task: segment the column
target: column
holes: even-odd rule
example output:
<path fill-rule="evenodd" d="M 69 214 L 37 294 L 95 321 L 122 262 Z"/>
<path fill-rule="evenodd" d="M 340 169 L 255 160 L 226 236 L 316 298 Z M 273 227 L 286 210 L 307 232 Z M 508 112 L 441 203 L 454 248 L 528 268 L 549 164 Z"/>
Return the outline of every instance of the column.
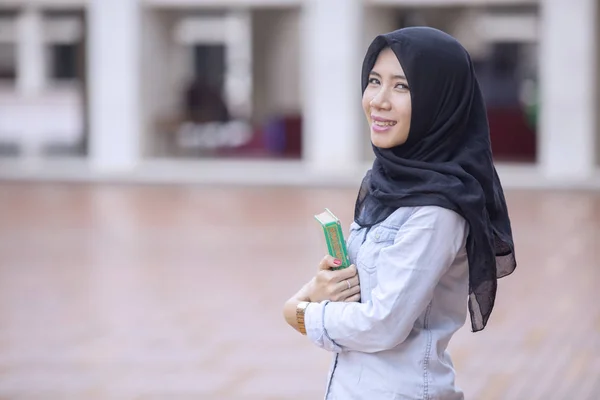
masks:
<path fill-rule="evenodd" d="M 595 0 L 582 0 L 575 2 L 568 0 L 546 0 L 540 2 L 541 12 L 540 88 L 541 100 L 540 128 L 538 141 L 540 166 L 545 178 L 554 181 L 576 182 L 588 179 L 593 175 L 595 152 L 595 122 L 594 111 L 596 107 L 596 50 L 595 39 L 596 9 Z"/>
<path fill-rule="evenodd" d="M 368 132 L 361 131 L 363 114 L 361 107 L 360 75 L 362 59 L 362 23 L 363 11 L 362 0 L 304 0 L 303 5 L 302 48 L 302 61 L 303 135 L 303 158 L 308 168 L 313 171 L 326 174 L 350 172 L 362 164 L 361 133 L 367 136 Z"/>
<path fill-rule="evenodd" d="M 236 9 L 228 12 L 225 17 L 226 68 L 225 81 L 225 88 L 227 104 L 233 117 L 244 119 L 249 118 L 252 114 L 252 18 L 251 11 L 246 9 Z"/>
<path fill-rule="evenodd" d="M 88 8 L 88 69 L 90 146 L 89 155 L 92 167 L 98 171 L 117 172 L 125 172 L 133 168 L 139 163 L 141 156 L 141 142 L 140 77 L 140 34 L 141 12 L 139 0 L 90 0 Z"/>
<path fill-rule="evenodd" d="M 43 16 L 40 10 L 33 6 L 25 6 L 18 18 L 17 23 L 17 88 L 19 93 L 27 97 L 38 95 L 44 89 L 46 78 L 46 74 L 45 67 L 46 63 L 45 56 L 45 48 L 43 26 Z"/>

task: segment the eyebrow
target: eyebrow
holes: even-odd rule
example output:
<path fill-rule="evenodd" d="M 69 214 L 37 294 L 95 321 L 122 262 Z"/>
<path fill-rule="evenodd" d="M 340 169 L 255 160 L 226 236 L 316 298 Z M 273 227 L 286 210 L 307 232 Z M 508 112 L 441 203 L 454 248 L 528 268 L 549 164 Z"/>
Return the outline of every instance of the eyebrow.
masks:
<path fill-rule="evenodd" d="M 406 80 L 407 82 L 407 78 L 403 75 L 393 75 L 392 78 L 397 79 L 399 79 Z M 370 75 L 374 75 L 380 78 L 382 78 L 382 76 L 378 73 L 374 71 L 372 71 L 371 70 Z"/>

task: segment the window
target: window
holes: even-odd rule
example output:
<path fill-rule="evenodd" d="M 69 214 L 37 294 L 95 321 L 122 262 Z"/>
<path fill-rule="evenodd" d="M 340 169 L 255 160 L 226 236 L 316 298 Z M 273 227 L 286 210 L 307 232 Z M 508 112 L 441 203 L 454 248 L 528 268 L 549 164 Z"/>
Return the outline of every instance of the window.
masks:
<path fill-rule="evenodd" d="M 4 43 L 0 42 L 0 81 L 14 81 L 16 78 L 16 46 L 12 43 Z"/>
<path fill-rule="evenodd" d="M 77 80 L 81 78 L 82 73 L 83 47 L 83 34 L 84 28 L 83 15 L 77 11 L 48 11 L 44 13 L 44 33 L 46 40 L 47 74 L 51 81 L 56 81 L 60 82 Z"/>
<path fill-rule="evenodd" d="M 15 81 L 17 73 L 17 58 L 15 36 L 15 31 L 16 27 L 15 23 L 17 14 L 13 11 L 0 11 L 0 81 L 7 81 L 11 82 Z"/>
<path fill-rule="evenodd" d="M 195 78 L 201 80 L 211 83 L 217 89 L 222 89 L 224 84 L 225 58 L 225 45 L 203 45 L 194 45 L 194 62 Z"/>
<path fill-rule="evenodd" d="M 54 44 L 49 45 L 50 59 L 50 77 L 58 81 L 73 80 L 79 78 L 78 67 L 78 46 L 75 44 Z"/>

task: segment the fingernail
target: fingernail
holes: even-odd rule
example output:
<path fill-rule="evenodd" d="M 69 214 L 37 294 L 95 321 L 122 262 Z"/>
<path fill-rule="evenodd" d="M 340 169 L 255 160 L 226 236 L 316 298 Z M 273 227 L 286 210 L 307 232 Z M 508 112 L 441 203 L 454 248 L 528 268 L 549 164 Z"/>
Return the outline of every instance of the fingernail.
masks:
<path fill-rule="evenodd" d="M 335 265 L 341 265 L 342 263 L 342 261 L 338 259 L 335 259 L 334 262 Z"/>

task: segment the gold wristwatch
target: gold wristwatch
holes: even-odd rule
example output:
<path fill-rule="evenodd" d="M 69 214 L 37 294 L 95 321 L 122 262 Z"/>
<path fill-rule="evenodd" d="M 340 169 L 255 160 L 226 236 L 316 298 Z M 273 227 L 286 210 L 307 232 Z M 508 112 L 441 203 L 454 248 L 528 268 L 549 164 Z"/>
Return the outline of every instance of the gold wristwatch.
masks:
<path fill-rule="evenodd" d="M 306 335 L 305 321 L 304 317 L 306 308 L 310 303 L 305 301 L 302 301 L 297 305 L 296 310 L 296 315 L 299 331 L 304 335 Z"/>

